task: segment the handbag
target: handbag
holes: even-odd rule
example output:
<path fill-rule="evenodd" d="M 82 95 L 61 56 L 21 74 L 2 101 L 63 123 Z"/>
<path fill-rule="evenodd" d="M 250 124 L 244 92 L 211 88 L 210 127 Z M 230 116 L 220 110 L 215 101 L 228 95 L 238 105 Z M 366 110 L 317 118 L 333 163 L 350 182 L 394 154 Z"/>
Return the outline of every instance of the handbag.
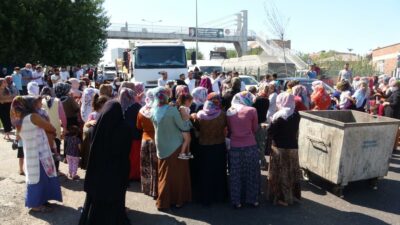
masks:
<path fill-rule="evenodd" d="M 18 148 L 18 140 L 13 140 L 12 144 L 11 148 L 12 146 L 12 150 L 17 150 Z"/>

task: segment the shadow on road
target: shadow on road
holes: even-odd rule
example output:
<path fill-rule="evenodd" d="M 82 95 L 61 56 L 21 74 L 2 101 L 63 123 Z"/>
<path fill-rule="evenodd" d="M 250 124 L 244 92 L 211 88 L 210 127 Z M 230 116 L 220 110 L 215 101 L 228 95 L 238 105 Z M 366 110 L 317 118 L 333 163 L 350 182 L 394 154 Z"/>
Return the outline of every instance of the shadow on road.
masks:
<path fill-rule="evenodd" d="M 214 205 L 210 207 L 205 207 L 192 204 L 178 210 L 172 210 L 168 212 L 169 214 L 211 224 L 225 225 L 240 224 L 278 224 L 283 225 L 287 224 L 306 225 L 339 225 L 346 224 L 361 225 L 368 224 L 381 225 L 388 224 L 383 221 L 367 215 L 359 213 L 341 211 L 304 198 L 301 203 L 290 207 L 283 207 L 275 206 L 269 203 L 261 205 L 260 207 L 255 209 L 250 207 L 239 210 L 235 210 L 225 205 Z"/>
<path fill-rule="evenodd" d="M 47 222 L 50 224 L 55 225 L 61 225 L 78 224 L 78 223 L 80 216 L 80 212 L 77 210 L 73 208 L 61 205 L 57 205 L 55 206 L 54 207 L 54 211 L 53 211 L 49 213 L 44 213 L 34 212 L 30 211 L 29 214 L 32 216 Z"/>
<path fill-rule="evenodd" d="M 128 212 L 128 216 L 132 225 L 134 224 L 137 225 L 159 225 L 157 224 L 167 225 L 171 224 L 172 225 L 185 225 L 186 223 L 182 221 L 178 221 L 178 220 L 170 216 L 166 215 L 151 214 L 139 211 L 129 210 Z"/>

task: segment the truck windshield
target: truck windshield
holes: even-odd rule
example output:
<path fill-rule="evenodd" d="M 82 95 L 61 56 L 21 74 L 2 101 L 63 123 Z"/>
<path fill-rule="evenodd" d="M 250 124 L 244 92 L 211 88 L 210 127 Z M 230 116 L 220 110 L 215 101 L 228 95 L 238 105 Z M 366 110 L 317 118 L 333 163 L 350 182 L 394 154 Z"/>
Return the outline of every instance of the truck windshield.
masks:
<path fill-rule="evenodd" d="M 173 47 L 170 46 L 166 47 L 155 46 L 150 47 L 138 47 L 135 52 L 135 68 L 187 68 L 186 53 L 185 48 L 181 46 Z"/>
<path fill-rule="evenodd" d="M 222 67 L 218 66 L 200 66 L 200 68 L 201 72 L 210 74 L 214 71 L 217 71 L 222 72 Z"/>

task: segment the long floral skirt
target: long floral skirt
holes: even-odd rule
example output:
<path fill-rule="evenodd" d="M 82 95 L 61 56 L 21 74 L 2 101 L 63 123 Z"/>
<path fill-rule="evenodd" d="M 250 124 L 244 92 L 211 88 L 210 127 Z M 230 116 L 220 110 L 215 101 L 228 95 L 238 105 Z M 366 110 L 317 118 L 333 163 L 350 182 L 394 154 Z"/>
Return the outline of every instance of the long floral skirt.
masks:
<path fill-rule="evenodd" d="M 261 174 L 259 160 L 260 159 L 259 155 L 258 146 L 254 145 L 255 146 L 241 147 L 239 148 L 233 147 L 228 151 L 229 159 L 229 178 L 230 190 L 231 204 L 236 205 L 242 203 L 255 204 L 253 203 L 259 202 L 260 191 L 261 181 Z"/>
<path fill-rule="evenodd" d="M 301 188 L 300 184 L 301 174 L 299 163 L 298 150 L 296 149 L 283 149 L 272 146 L 272 149 L 270 161 L 269 175 L 268 186 L 268 198 L 276 204 L 279 200 L 285 202 L 289 204 L 293 204 L 294 200 L 300 200 L 301 196 Z"/>
<path fill-rule="evenodd" d="M 157 196 L 158 180 L 158 160 L 156 152 L 156 147 L 154 141 L 150 139 L 148 140 L 142 140 L 140 158 L 141 156 L 141 189 L 143 193 L 150 196 L 155 197 Z"/>

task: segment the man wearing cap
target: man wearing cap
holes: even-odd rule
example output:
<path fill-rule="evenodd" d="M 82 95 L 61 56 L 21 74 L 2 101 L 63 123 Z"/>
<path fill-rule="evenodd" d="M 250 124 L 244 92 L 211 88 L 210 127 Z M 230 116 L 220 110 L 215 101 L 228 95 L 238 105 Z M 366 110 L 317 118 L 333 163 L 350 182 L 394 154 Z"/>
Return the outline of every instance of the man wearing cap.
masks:
<path fill-rule="evenodd" d="M 159 74 L 162 75 L 158 80 L 158 87 L 165 87 L 167 83 L 168 79 L 168 75 L 166 71 L 160 71 Z"/>

